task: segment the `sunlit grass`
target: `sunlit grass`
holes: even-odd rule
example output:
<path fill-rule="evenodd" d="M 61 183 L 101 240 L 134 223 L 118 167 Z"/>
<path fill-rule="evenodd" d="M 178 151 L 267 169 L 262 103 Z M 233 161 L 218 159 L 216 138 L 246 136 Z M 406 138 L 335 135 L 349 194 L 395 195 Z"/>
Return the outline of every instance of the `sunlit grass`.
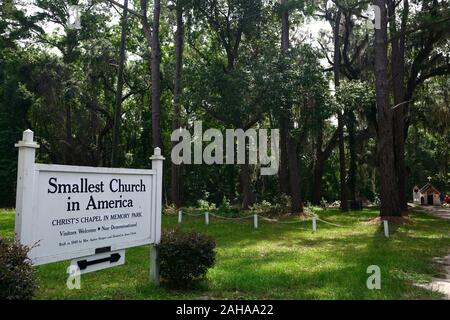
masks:
<path fill-rule="evenodd" d="M 318 232 L 312 233 L 310 219 L 291 224 L 279 224 L 260 221 L 259 229 L 255 230 L 251 219 L 243 222 L 225 221 L 210 217 L 210 225 L 206 226 L 202 217 L 183 217 L 182 229 L 194 229 L 214 236 L 217 241 L 217 264 L 208 272 L 208 281 L 192 292 L 174 291 L 153 286 L 149 281 L 148 247 L 139 247 L 126 250 L 126 265 L 83 275 L 81 290 L 68 290 L 66 286 L 68 261 L 37 267 L 40 288 L 37 294 L 38 299 L 201 299 L 209 298 L 284 299 L 432 299 L 441 298 L 440 294 L 412 285 L 416 282 L 428 280 L 442 272 L 432 261 L 432 257 L 446 255 L 450 246 L 450 222 L 422 213 L 411 213 L 413 225 L 391 226 L 391 236 L 386 240 L 380 226 L 361 223 L 377 216 L 376 210 L 366 210 L 359 212 L 342 213 L 337 210 L 321 210 L 316 212 L 323 219 L 343 226 L 338 227 L 318 222 Z M 378 265 L 381 269 L 382 279 L 381 290 L 368 290 L 366 286 L 367 275 L 366 270 L 369 265 Z M 0 210 L 0 235 L 8 237 L 13 237 L 14 216 L 11 210 Z M 177 225 L 177 216 L 163 215 L 163 228 L 167 229 Z"/>

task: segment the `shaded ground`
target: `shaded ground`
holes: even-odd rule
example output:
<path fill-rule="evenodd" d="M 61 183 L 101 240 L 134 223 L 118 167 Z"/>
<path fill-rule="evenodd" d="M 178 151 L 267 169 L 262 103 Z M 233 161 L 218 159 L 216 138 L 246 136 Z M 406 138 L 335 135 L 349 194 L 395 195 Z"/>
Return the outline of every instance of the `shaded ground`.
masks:
<path fill-rule="evenodd" d="M 443 278 L 433 278 L 429 283 L 423 284 L 418 284 L 418 285 L 431 290 L 438 291 L 444 294 L 447 300 L 450 300 L 450 254 L 442 258 L 436 257 L 435 262 L 442 266 L 444 272 L 441 276 Z M 416 210 L 419 210 L 427 212 L 444 219 L 450 219 L 450 208 L 445 208 L 437 206 L 417 206 Z"/>
<path fill-rule="evenodd" d="M 413 205 L 413 209 L 418 211 L 427 212 L 444 219 L 450 219 L 450 208 L 446 208 L 439 206 L 427 206 Z"/>
<path fill-rule="evenodd" d="M 438 291 L 445 295 L 446 300 L 450 300 L 450 254 L 443 258 L 435 258 L 436 263 L 441 264 L 445 272 L 442 274 L 443 278 L 433 277 L 429 283 L 422 284 L 418 284 L 418 286 L 434 291 Z"/>
<path fill-rule="evenodd" d="M 214 217 L 210 217 L 210 225 L 206 226 L 203 217 L 196 218 L 183 216 L 182 229 L 194 229 L 215 237 L 217 241 L 217 263 L 207 274 L 208 281 L 193 291 L 174 291 L 156 287 L 149 283 L 148 247 L 144 246 L 127 250 L 126 265 L 84 275 L 81 290 L 68 290 L 66 286 L 68 261 L 36 267 L 40 286 L 36 299 L 259 299 L 442 299 L 442 294 L 413 285 L 418 282 L 425 283 L 442 273 L 442 269 L 432 258 L 446 255 L 450 246 L 450 221 L 422 213 L 411 212 L 412 225 L 392 226 L 390 238 L 384 238 L 382 226 L 363 224 L 379 215 L 375 209 L 356 212 L 342 213 L 338 210 L 315 211 L 323 219 L 336 225 L 330 225 L 318 220 L 316 233 L 311 232 L 311 220 L 289 219 L 286 224 L 260 221 L 259 229 L 254 230 L 252 218 L 241 222 L 220 220 Z M 367 267 L 375 264 L 381 268 L 381 290 L 367 290 Z M 14 216 L 11 210 L 0 214 L 0 236 L 13 237 Z M 177 225 L 177 215 L 163 215 L 163 228 L 167 229 Z"/>

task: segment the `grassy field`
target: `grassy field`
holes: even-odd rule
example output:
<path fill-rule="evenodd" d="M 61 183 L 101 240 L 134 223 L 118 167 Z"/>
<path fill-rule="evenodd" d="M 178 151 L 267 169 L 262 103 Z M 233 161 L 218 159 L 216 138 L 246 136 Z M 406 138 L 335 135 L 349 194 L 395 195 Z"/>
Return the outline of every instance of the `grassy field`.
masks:
<path fill-rule="evenodd" d="M 306 220 L 298 223 L 284 224 L 261 222 L 258 230 L 253 229 L 252 220 L 241 222 L 222 221 L 212 217 L 209 226 L 205 226 L 202 218 L 184 217 L 182 228 L 198 230 L 213 236 L 217 239 L 217 263 L 208 273 L 208 282 L 196 290 L 186 292 L 157 288 L 148 282 L 148 247 L 140 247 L 127 250 L 125 265 L 89 274 L 82 275 L 82 290 L 67 290 L 66 285 L 68 261 L 37 267 L 40 288 L 37 294 L 36 299 L 260 299 L 440 299 L 441 295 L 413 285 L 416 281 L 426 281 L 442 272 L 432 261 L 433 257 L 447 254 L 450 247 L 450 222 L 422 213 L 412 213 L 413 225 L 391 226 L 391 238 L 385 239 L 380 226 L 362 223 L 378 215 L 373 209 L 343 214 L 336 210 L 318 211 L 320 218 L 343 226 L 339 227 L 318 222 L 318 232 L 311 232 L 311 221 Z M 9 210 L 0 210 L 0 236 L 13 237 L 14 213 Z M 381 269 L 381 290 L 368 290 L 366 286 L 368 265 L 378 265 Z M 177 217 L 163 215 L 163 228 L 167 229 L 177 224 Z"/>

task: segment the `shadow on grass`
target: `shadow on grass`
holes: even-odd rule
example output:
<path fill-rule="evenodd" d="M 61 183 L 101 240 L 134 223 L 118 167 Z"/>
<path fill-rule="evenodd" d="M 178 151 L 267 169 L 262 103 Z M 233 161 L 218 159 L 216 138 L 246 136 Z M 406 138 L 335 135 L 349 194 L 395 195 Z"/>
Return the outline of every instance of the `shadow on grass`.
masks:
<path fill-rule="evenodd" d="M 396 299 L 439 298 L 437 294 L 413 286 L 411 282 L 422 279 L 432 271 L 426 261 L 432 256 L 423 252 L 423 246 L 411 246 L 411 242 L 416 241 L 422 237 L 414 237 L 409 240 L 401 239 L 397 240 L 387 239 L 379 235 L 381 230 L 376 230 L 373 236 L 351 236 L 345 239 L 319 239 L 307 240 L 315 249 L 284 254 L 279 252 L 269 252 L 262 256 L 248 254 L 246 259 L 237 259 L 237 255 L 221 256 L 222 262 L 218 268 L 212 272 L 215 287 L 221 290 L 240 293 L 242 297 L 253 296 L 261 298 L 328 299 Z M 370 290 L 365 286 L 368 277 L 367 268 L 372 265 L 377 265 L 381 268 L 382 284 L 382 290 Z M 437 245 L 434 241 L 428 238 L 423 238 L 423 245 Z M 290 246 L 285 242 L 281 242 L 281 246 Z M 298 246 L 302 246 L 302 240 L 298 240 Z"/>
<path fill-rule="evenodd" d="M 439 235 L 428 233 L 427 229 L 419 225 L 391 225 L 391 238 L 384 238 L 383 225 L 373 226 L 361 226 L 363 234 L 351 234 L 352 230 L 345 229 L 341 235 L 331 226 L 324 227 L 316 234 L 300 232 L 298 228 L 285 227 L 281 234 L 261 234 L 239 240 L 239 247 L 244 248 L 255 247 L 261 241 L 276 242 L 276 253 L 267 253 L 259 257 L 251 253 L 251 249 L 244 250 L 249 259 L 243 261 L 230 253 L 221 258 L 225 261 L 215 274 L 215 285 L 221 289 L 243 291 L 247 294 L 264 288 L 267 295 L 272 297 L 327 298 L 362 299 L 371 298 L 394 299 L 429 298 L 440 298 L 438 294 L 413 286 L 413 282 L 426 280 L 437 272 L 430 260 L 437 254 L 445 252 L 450 245 L 446 224 L 433 231 L 441 233 Z M 367 289 L 366 282 L 368 275 L 366 271 L 369 265 L 378 265 L 382 271 L 382 290 L 374 291 Z M 236 239 L 221 243 L 224 249 L 234 249 Z M 293 255 L 291 248 L 297 248 L 299 252 Z M 331 287 L 333 292 L 324 293 L 320 288 L 329 291 Z M 288 258 L 287 252 L 296 258 Z M 327 234 L 327 229 L 335 232 Z M 435 220 L 436 225 L 443 221 Z M 327 265 L 324 271 L 322 265 Z M 234 271 L 239 269 L 239 275 Z"/>
<path fill-rule="evenodd" d="M 259 229 L 255 230 L 251 220 L 243 222 L 230 222 L 212 219 L 207 227 L 202 218 L 185 218 L 181 227 L 185 229 L 192 229 L 212 235 L 217 239 L 217 265 L 208 272 L 208 282 L 191 291 L 171 290 L 155 286 L 149 283 L 148 247 L 140 247 L 127 250 L 126 265 L 83 276 L 83 286 L 81 291 L 70 291 L 65 288 L 67 261 L 37 268 L 42 288 L 37 298 L 64 299 L 182 299 L 237 298 L 336 299 L 432 299 L 440 296 L 423 288 L 413 286 L 414 282 L 426 280 L 439 272 L 430 260 L 435 256 L 444 255 L 450 246 L 449 231 L 450 222 L 422 213 L 412 213 L 414 225 L 390 225 L 390 239 L 384 238 L 382 225 L 365 225 L 360 222 L 376 217 L 377 211 L 369 211 L 342 213 L 337 210 L 319 213 L 324 220 L 343 225 L 342 228 L 318 222 L 318 231 L 314 234 L 311 229 L 311 221 L 307 220 L 293 224 L 280 224 L 261 222 Z M 370 290 L 366 288 L 367 268 L 371 265 L 378 265 L 381 270 L 382 290 Z M 14 225 L 13 218 L 9 217 L 0 224 L 1 231 L 10 233 Z M 177 217 L 164 215 L 164 228 L 175 226 Z"/>

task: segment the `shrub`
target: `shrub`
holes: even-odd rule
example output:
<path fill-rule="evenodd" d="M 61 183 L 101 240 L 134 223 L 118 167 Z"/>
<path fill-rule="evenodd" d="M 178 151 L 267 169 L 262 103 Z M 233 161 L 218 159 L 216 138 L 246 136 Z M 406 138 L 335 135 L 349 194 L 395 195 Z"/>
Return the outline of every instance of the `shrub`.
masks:
<path fill-rule="evenodd" d="M 263 202 L 253 204 L 250 208 L 252 212 L 259 214 L 270 213 L 273 207 L 271 203 L 265 200 L 261 201 Z"/>
<path fill-rule="evenodd" d="M 217 210 L 215 203 L 210 203 L 209 201 L 201 199 L 197 201 L 197 206 L 199 210 L 204 211 L 213 211 Z"/>
<path fill-rule="evenodd" d="M 232 211 L 233 209 L 233 208 L 229 199 L 225 196 L 224 196 L 221 203 L 218 208 L 219 212 L 225 212 Z"/>
<path fill-rule="evenodd" d="M 166 214 L 173 215 L 178 214 L 178 210 L 176 206 L 172 204 L 168 205 L 167 204 L 164 208 L 164 213 Z"/>
<path fill-rule="evenodd" d="M 323 207 L 327 207 L 328 206 L 328 202 L 323 196 L 320 201 L 320 205 Z"/>
<path fill-rule="evenodd" d="M 381 203 L 380 198 L 378 194 L 376 194 L 375 193 L 374 198 L 373 204 L 378 206 Z"/>
<path fill-rule="evenodd" d="M 29 248 L 15 241 L 10 241 L 0 238 L 0 300 L 28 300 L 32 298 L 34 293 L 37 288 L 34 271 L 31 262 L 27 256 Z"/>
<path fill-rule="evenodd" d="M 251 208 L 251 211 L 258 214 L 269 215 L 280 215 L 288 213 L 291 211 L 291 206 L 292 202 L 290 196 L 283 194 L 275 197 L 273 204 L 265 200 L 259 203 L 255 203 Z"/>
<path fill-rule="evenodd" d="M 290 213 L 292 208 L 292 200 L 290 196 L 285 194 L 281 194 L 274 199 L 274 203 L 276 203 L 276 209 L 277 213 L 281 214 Z"/>
<path fill-rule="evenodd" d="M 200 280 L 204 278 L 209 268 L 213 266 L 215 261 L 215 253 L 214 249 L 216 245 L 214 239 L 208 236 L 200 234 L 194 231 L 185 232 L 178 229 L 175 229 L 163 232 L 161 242 L 158 246 L 159 250 L 160 266 L 160 272 L 162 280 L 170 287 L 181 288 L 186 288 L 191 286 Z"/>
<path fill-rule="evenodd" d="M 228 198 L 224 196 L 221 203 L 218 208 L 218 214 L 228 217 L 238 217 L 239 215 L 239 210 L 231 204 L 231 202 Z"/>

